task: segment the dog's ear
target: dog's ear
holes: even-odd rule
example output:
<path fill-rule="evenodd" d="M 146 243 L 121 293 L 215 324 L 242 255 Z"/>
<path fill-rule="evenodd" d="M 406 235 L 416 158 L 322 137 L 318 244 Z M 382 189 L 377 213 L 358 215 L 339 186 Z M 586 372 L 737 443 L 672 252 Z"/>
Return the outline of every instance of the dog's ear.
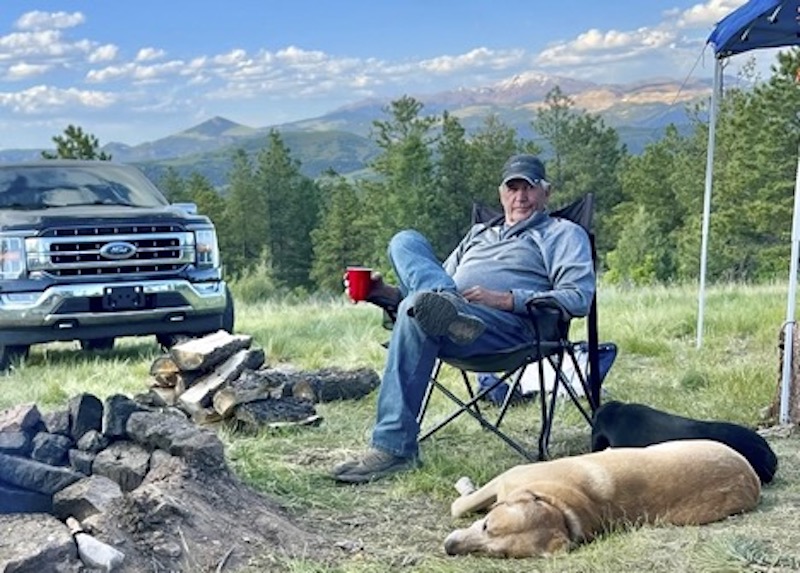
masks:
<path fill-rule="evenodd" d="M 584 494 L 573 488 L 568 487 L 561 484 L 547 483 L 533 491 L 527 491 L 538 503 L 546 503 L 559 511 L 562 515 L 570 541 L 574 543 L 589 541 L 594 538 L 594 533 L 600 530 L 602 521 L 600 516 L 593 504 Z"/>
<path fill-rule="evenodd" d="M 569 550 L 572 545 L 571 532 L 565 516 L 561 510 L 535 491 L 528 489 L 516 490 L 506 503 L 523 507 L 528 516 L 528 521 L 531 526 L 528 532 L 530 536 L 529 543 L 533 555 L 542 556 L 549 556 L 559 552 Z"/>

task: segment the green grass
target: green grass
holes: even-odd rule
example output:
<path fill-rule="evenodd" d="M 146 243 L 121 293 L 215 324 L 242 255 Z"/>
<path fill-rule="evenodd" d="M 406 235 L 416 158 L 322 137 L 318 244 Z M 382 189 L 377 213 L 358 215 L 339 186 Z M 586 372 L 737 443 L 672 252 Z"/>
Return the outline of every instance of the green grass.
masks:
<path fill-rule="evenodd" d="M 371 573 L 397 571 L 436 573 L 537 571 L 552 572 L 794 571 L 800 568 L 800 458 L 796 457 L 800 441 L 794 431 L 771 432 L 768 438 L 781 459 L 776 481 L 765 489 L 757 511 L 704 527 L 647 527 L 609 534 L 564 556 L 521 562 L 472 557 L 448 558 L 440 546 L 448 532 L 469 522 L 450 518 L 449 505 L 455 494 L 452 484 L 464 474 L 481 484 L 508 467 L 523 462 L 519 456 L 468 419 L 459 420 L 422 445 L 424 468 L 365 486 L 339 486 L 326 476 L 330 466 L 366 446 L 374 418 L 375 393 L 361 400 L 317 405 L 324 420 L 318 427 L 264 431 L 253 437 L 221 432 L 232 468 L 247 482 L 281 503 L 300 527 L 319 533 L 344 548 L 332 557 L 309 554 L 297 559 L 277 554 L 263 557 L 269 568 L 254 564 L 250 571 Z M 605 382 L 607 398 L 639 402 L 695 418 L 729 420 L 754 427 L 762 424 L 762 411 L 774 401 L 779 371 L 778 339 L 786 307 L 786 287 L 731 285 L 709 289 L 706 298 L 703 348 L 695 349 L 696 288 L 688 286 L 623 289 L 602 286 L 599 293 L 600 339 L 618 343 L 619 355 Z M 250 334 L 265 350 L 270 364 L 290 363 L 302 369 L 371 367 L 381 372 L 388 333 L 380 327 L 380 312 L 369 305 L 310 301 L 304 304 L 271 303 L 237 305 L 237 331 Z M 25 364 L 1 378 L 0 408 L 31 401 L 45 410 L 62 406 L 69 397 L 84 391 L 104 397 L 114 393 L 136 394 L 149 388 L 148 367 L 159 351 L 153 338 L 123 339 L 113 353 L 89 355 L 66 343 L 34 347 Z M 558 412 L 550 448 L 555 457 L 587 452 L 589 429 L 574 409 L 565 403 Z M 533 445 L 539 428 L 537 407 L 515 407 L 506 423 L 509 429 Z M 432 418 L 447 411 L 447 404 L 437 397 L 431 405 Z M 583 324 L 574 325 L 573 337 L 580 338 Z M 448 381 L 454 388 L 458 378 L 448 372 Z"/>

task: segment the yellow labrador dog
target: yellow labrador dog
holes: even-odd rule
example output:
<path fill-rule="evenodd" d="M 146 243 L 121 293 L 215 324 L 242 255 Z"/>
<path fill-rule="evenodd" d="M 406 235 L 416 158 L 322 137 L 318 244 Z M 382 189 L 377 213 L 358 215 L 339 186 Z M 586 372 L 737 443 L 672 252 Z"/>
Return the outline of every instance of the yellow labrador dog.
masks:
<path fill-rule="evenodd" d="M 455 500 L 450 509 L 454 517 L 491 508 L 487 515 L 467 528 L 454 531 L 445 539 L 445 551 L 452 555 L 480 553 L 492 556 L 517 558 L 549 555 L 591 540 L 603 532 L 617 527 L 659 522 L 680 525 L 704 524 L 755 508 L 760 501 L 760 480 L 746 459 L 733 449 L 719 442 L 708 440 L 684 440 L 667 442 L 642 448 L 612 448 L 599 452 L 513 467 L 496 477 L 484 486 Z"/>

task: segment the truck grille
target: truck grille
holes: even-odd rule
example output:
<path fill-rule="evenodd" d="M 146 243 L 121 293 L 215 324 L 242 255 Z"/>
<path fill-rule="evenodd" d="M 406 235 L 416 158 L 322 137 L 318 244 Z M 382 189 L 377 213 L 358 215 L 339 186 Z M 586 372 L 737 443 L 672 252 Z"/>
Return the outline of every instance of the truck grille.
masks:
<path fill-rule="evenodd" d="M 53 277 L 102 276 L 128 277 L 144 274 L 154 275 L 175 273 L 195 261 L 194 234 L 177 225 L 171 224 L 155 225 L 132 225 L 49 228 L 38 237 L 26 239 L 26 246 L 29 272 L 43 272 Z"/>

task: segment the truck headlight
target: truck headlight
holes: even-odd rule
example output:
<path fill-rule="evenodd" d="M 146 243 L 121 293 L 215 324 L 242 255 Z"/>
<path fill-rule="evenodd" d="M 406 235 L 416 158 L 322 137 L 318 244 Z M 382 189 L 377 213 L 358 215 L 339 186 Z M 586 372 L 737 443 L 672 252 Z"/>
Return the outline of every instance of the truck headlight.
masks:
<path fill-rule="evenodd" d="M 20 237 L 0 235 L 0 280 L 6 280 L 17 279 L 23 276 L 26 270 L 25 263 L 25 258 L 24 239 Z"/>
<path fill-rule="evenodd" d="M 220 263 L 220 259 L 219 252 L 215 230 L 211 229 L 198 229 L 194 230 L 195 236 L 196 262 L 196 266 L 201 269 L 210 268 L 217 268 Z"/>

